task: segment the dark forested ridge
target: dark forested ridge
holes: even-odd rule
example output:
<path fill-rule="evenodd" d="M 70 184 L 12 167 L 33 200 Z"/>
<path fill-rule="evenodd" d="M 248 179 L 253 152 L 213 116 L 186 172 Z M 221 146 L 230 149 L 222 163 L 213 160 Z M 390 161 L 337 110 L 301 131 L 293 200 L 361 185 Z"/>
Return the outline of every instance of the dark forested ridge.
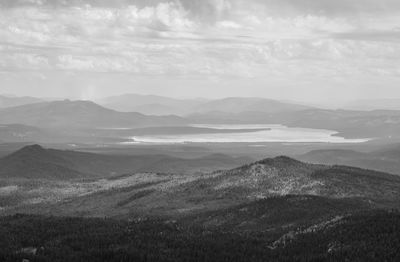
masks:
<path fill-rule="evenodd" d="M 171 261 L 214 261 L 218 262 L 245 261 L 400 261 L 400 213 L 396 211 L 363 211 L 352 215 L 337 217 L 322 223 L 288 232 L 282 229 L 281 236 L 267 232 L 251 234 L 207 230 L 196 226 L 184 226 L 177 222 L 157 220 L 129 221 L 122 221 L 94 218 L 64 218 L 18 215 L 0 218 L 0 261 L 21 261 L 25 259 L 32 261 Z"/>

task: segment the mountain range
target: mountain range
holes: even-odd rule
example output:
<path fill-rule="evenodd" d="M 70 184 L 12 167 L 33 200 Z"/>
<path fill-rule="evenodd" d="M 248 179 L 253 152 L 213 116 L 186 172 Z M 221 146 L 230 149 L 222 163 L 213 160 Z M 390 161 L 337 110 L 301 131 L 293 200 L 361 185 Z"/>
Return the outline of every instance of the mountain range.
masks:
<path fill-rule="evenodd" d="M 383 110 L 365 111 L 320 109 L 299 104 L 282 102 L 261 98 L 228 98 L 210 101 L 204 100 L 181 100 L 156 96 L 122 95 L 123 96 L 109 98 L 99 101 L 104 105 L 112 108 L 131 112 L 121 112 L 101 106 L 90 101 L 72 101 L 68 100 L 36 103 L 0 109 L 0 123 L 4 125 L 17 124 L 39 128 L 66 129 L 127 128 L 159 127 L 164 126 L 185 126 L 192 124 L 278 124 L 294 127 L 332 130 L 337 131 L 337 135 L 347 138 L 362 138 L 388 140 L 392 141 L 400 139 L 400 111 L 394 110 Z M 171 111 L 167 108 L 176 108 Z"/>
<path fill-rule="evenodd" d="M 188 175 L 184 176 L 170 175 L 146 175 L 134 174 L 111 178 L 112 183 L 122 185 L 118 187 L 111 187 L 83 195 L 76 195 L 56 204 L 42 204 L 25 206 L 22 210 L 39 214 L 101 216 L 128 218 L 140 216 L 183 217 L 201 215 L 210 212 L 219 212 L 240 205 L 244 208 L 246 204 L 265 199 L 269 204 L 268 199 L 277 197 L 296 196 L 293 200 L 283 200 L 300 204 L 307 209 L 307 203 L 331 202 L 330 206 L 342 211 L 357 206 L 362 209 L 381 208 L 398 208 L 400 201 L 400 177 L 386 173 L 345 166 L 333 166 L 309 164 L 286 157 L 278 157 L 266 159 L 234 169 L 223 171 L 218 171 L 198 176 Z M 304 198 L 300 197 L 314 196 L 319 198 Z"/>
<path fill-rule="evenodd" d="M 232 114 L 250 112 L 258 112 L 270 114 L 286 112 L 291 112 L 305 110 L 310 109 L 313 107 L 291 103 L 281 102 L 276 100 L 261 98 L 254 98 L 233 97 L 210 101 L 202 104 L 194 108 L 193 113 L 197 114 L 206 113 L 230 113 Z"/>
<path fill-rule="evenodd" d="M 127 111 L 135 111 L 147 114 L 155 113 L 148 110 L 155 110 L 160 115 L 173 114 L 184 116 L 192 123 L 237 124 L 281 124 L 293 127 L 328 129 L 337 131 L 339 135 L 349 138 L 361 137 L 366 138 L 397 138 L 400 130 L 400 112 L 397 107 L 388 105 L 395 105 L 397 100 L 392 100 L 388 103 L 381 99 L 377 106 L 376 101 L 364 101 L 365 106 L 370 104 L 370 108 L 354 107 L 348 106 L 338 110 L 318 108 L 294 102 L 283 102 L 270 99 L 246 97 L 233 97 L 211 100 L 191 99 L 173 99 L 165 97 L 128 94 L 101 100 L 100 104 L 116 109 Z"/>
<path fill-rule="evenodd" d="M 278 158 L 267 159 L 231 170 L 218 172 L 207 178 L 194 181 L 184 185 L 177 190 L 182 193 L 190 192 L 187 196 L 193 204 L 198 202 L 200 206 L 219 207 L 231 201 L 237 202 L 267 198 L 274 196 L 295 195 L 313 195 L 331 198 L 350 198 L 367 199 L 377 203 L 383 202 L 394 203 L 400 198 L 400 177 L 380 172 L 344 166 L 333 166 L 309 164 L 286 157 L 276 157 Z"/>
<path fill-rule="evenodd" d="M 275 261 L 291 261 L 295 258 L 305 258 L 298 261 L 336 261 L 342 258 L 356 260 L 361 257 L 367 261 L 377 257 L 390 261 L 397 256 L 399 213 L 391 210 L 400 208 L 400 177 L 392 174 L 347 166 L 314 164 L 302 162 L 286 156 L 265 159 L 231 169 L 197 173 L 140 172 L 144 159 L 136 156 L 104 155 L 81 152 L 46 149 L 38 145 L 31 145 L 0 159 L 0 232 L 0 258 L 37 258 L 42 256 L 56 258 L 65 253 L 69 259 L 84 255 L 69 240 L 79 241 L 79 247 L 86 246 L 84 256 L 94 258 L 108 256 L 114 260 L 116 254 L 124 258 L 133 258 L 141 251 L 146 258 L 149 253 L 176 261 L 181 261 L 201 255 L 208 256 L 218 261 L 220 257 L 229 261 L 264 261 L 268 257 Z M 164 161 L 157 158 L 149 160 L 148 167 L 153 168 L 159 166 L 161 170 L 176 169 L 180 162 L 186 168 L 192 164 L 200 165 L 200 159 L 174 161 L 170 158 Z M 229 166 L 232 162 L 230 158 L 222 155 L 212 155 L 202 160 L 220 162 L 225 158 Z M 131 250 L 132 240 L 140 248 Z M 36 250 L 34 255 L 26 256 L 29 250 Z M 121 168 L 121 174 L 115 174 L 115 167 Z M 95 177 L 103 171 L 104 176 Z M 10 243 L 10 235 L 15 236 Z M 22 213 L 35 215 L 18 215 Z"/>
<path fill-rule="evenodd" d="M 165 126 L 176 125 L 183 125 L 187 122 L 182 118 L 175 116 L 148 116 L 135 112 L 129 113 L 119 112 L 105 108 L 89 101 L 75 101 L 66 100 L 62 101 L 43 102 L 8 108 L 0 110 L 0 123 L 5 124 L 20 124 L 38 127 L 55 128 L 97 128 L 130 127 Z"/>
<path fill-rule="evenodd" d="M 176 99 L 167 97 L 152 95 L 124 94 L 125 95 L 114 96 L 96 100 L 99 104 L 112 109 L 123 112 L 137 112 L 149 115 L 167 115 L 171 114 L 176 115 L 185 115 L 189 111 L 203 103 L 208 100 L 202 99 Z"/>
<path fill-rule="evenodd" d="M 242 97 L 233 97 L 213 100 L 199 99 L 175 99 L 166 97 L 150 95 L 127 94 L 118 96 L 105 98 L 96 102 L 104 106 L 115 110 L 129 112 L 138 112 L 151 115 L 166 115 L 171 114 L 183 116 L 191 114 L 197 114 L 213 112 L 216 113 L 228 113 L 251 112 L 259 112 L 268 113 L 285 112 L 303 110 L 312 108 L 313 107 L 290 103 L 282 102 L 275 100 L 262 98 Z"/>

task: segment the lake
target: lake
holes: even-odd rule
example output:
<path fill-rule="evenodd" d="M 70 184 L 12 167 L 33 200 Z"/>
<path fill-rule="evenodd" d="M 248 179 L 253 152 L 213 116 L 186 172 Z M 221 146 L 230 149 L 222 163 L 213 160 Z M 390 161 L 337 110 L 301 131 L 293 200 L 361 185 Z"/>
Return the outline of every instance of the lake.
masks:
<path fill-rule="evenodd" d="M 288 127 L 281 125 L 222 125 L 203 124 L 199 125 L 192 125 L 192 127 L 214 129 L 213 133 L 189 134 L 185 134 L 173 135 L 169 134 L 147 135 L 133 136 L 129 138 L 133 141 L 124 143 L 126 144 L 171 144 L 194 143 L 257 143 L 280 142 L 303 143 L 361 143 L 369 141 L 369 139 L 347 139 L 337 136 L 333 136 L 338 132 L 330 130 Z M 246 129 L 246 132 L 237 132 L 238 129 Z M 232 131 L 232 133 L 226 133 L 227 129 Z M 224 132 L 218 133 L 217 130 L 224 130 Z"/>

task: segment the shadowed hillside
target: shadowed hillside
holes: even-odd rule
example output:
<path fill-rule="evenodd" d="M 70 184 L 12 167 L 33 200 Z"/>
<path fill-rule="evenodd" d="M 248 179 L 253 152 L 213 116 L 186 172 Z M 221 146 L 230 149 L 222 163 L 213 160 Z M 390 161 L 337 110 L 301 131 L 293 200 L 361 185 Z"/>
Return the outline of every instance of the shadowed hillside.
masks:
<path fill-rule="evenodd" d="M 62 179 L 83 178 L 88 176 L 88 174 L 84 174 L 71 168 L 72 164 L 66 160 L 57 156 L 37 145 L 28 146 L 0 160 L 0 178 L 16 179 L 20 178 L 39 179 Z"/>
<path fill-rule="evenodd" d="M 241 164 L 248 162 L 249 158 L 236 158 L 221 154 L 216 154 L 194 159 L 187 159 L 172 157 L 164 155 L 139 155 L 135 156 L 98 154 L 74 151 L 49 149 L 45 149 L 38 145 L 34 145 L 25 147 L 18 151 L 10 155 L 0 159 L 0 178 L 20 178 L 43 179 L 67 179 L 103 177 L 110 177 L 123 174 L 130 174 L 140 172 L 183 173 L 209 172 L 221 169 L 228 169 Z"/>
<path fill-rule="evenodd" d="M 225 209 L 207 212 L 197 215 L 187 217 L 181 220 L 182 223 L 203 225 L 206 229 L 241 232 L 261 232 L 272 231 L 279 228 L 287 228 L 296 227 L 300 225 L 307 225 L 342 214 L 352 213 L 358 210 L 367 210 L 372 207 L 368 202 L 360 199 L 349 198 L 335 199 L 317 196 L 303 195 L 289 195 L 285 196 L 278 196 L 238 205 Z"/>

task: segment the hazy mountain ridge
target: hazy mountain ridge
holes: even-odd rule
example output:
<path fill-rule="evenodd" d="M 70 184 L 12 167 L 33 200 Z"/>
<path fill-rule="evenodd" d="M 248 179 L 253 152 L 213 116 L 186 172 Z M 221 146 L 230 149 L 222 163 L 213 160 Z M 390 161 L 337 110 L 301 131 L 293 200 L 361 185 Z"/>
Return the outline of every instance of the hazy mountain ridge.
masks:
<path fill-rule="evenodd" d="M 232 97 L 213 101 L 207 102 L 199 106 L 194 109 L 194 113 L 220 112 L 225 113 L 233 113 L 256 112 L 261 112 L 270 114 L 275 113 L 288 112 L 304 110 L 312 108 L 307 106 L 289 103 L 281 102 L 276 100 L 261 98 L 246 98 Z"/>
<path fill-rule="evenodd" d="M 136 112 L 129 113 L 119 112 L 102 107 L 90 101 L 75 101 L 66 100 L 62 101 L 47 102 L 25 105 L 17 107 L 8 108 L 0 110 L 0 122 L 4 124 L 13 124 L 17 123 L 39 127 L 58 128 L 81 128 L 88 127 L 92 128 L 101 127 L 141 127 L 171 125 L 183 125 L 187 122 L 180 117 L 174 116 L 166 116 L 162 117 L 156 116 L 147 116 Z"/>
<path fill-rule="evenodd" d="M 283 102 L 276 100 L 263 98 L 241 97 L 231 97 L 227 98 L 210 100 L 204 99 L 176 99 L 167 97 L 148 95 L 127 94 L 119 96 L 106 98 L 98 101 L 100 104 L 113 109 L 121 111 L 138 112 L 145 114 L 164 115 L 173 114 L 182 116 L 192 114 L 197 114 L 209 112 L 234 113 L 253 112 L 273 113 L 303 110 L 313 108 L 309 106 L 300 105 L 295 103 Z"/>
<path fill-rule="evenodd" d="M 312 106 L 301 105 L 294 102 L 289 103 L 276 100 L 261 98 L 240 98 L 232 97 L 230 98 L 219 99 L 203 102 L 193 107 L 185 108 L 185 116 L 193 123 L 235 124 L 280 124 L 295 127 L 323 129 L 336 130 L 338 135 L 350 138 L 397 138 L 400 131 L 400 110 L 388 110 L 384 107 L 369 111 L 338 109 L 337 110 L 316 108 Z"/>
<path fill-rule="evenodd" d="M 102 99 L 98 100 L 98 103 L 106 107 L 111 108 L 118 111 L 129 112 L 139 112 L 144 114 L 155 115 L 167 115 L 171 114 L 178 115 L 184 115 L 195 107 L 203 103 L 203 99 L 178 99 L 167 97 L 152 95 L 124 94 L 124 95 L 109 97 Z"/>
<path fill-rule="evenodd" d="M 0 95 L 0 108 L 4 108 L 11 107 L 19 106 L 29 104 L 43 102 L 44 100 L 40 98 L 31 97 L 25 96 L 27 97 L 21 97 L 5 95 Z"/>
<path fill-rule="evenodd" d="M 44 129 L 82 129 L 86 132 L 76 133 L 69 137 L 67 133 L 60 137 L 53 135 L 53 139 L 62 142 L 86 139 L 90 140 L 95 138 L 99 141 L 113 140 L 122 142 L 126 141 L 120 137 L 111 137 L 101 138 L 101 132 L 95 128 L 129 128 L 133 129 L 154 127 L 186 127 L 191 124 L 205 123 L 212 124 L 279 124 L 294 127 L 318 129 L 325 129 L 337 131 L 337 135 L 347 138 L 364 138 L 390 140 L 400 139 L 400 111 L 379 110 L 371 111 L 359 111 L 319 109 L 300 105 L 287 103 L 261 98 L 228 98 L 224 99 L 204 102 L 195 101 L 201 103 L 194 109 L 183 109 L 179 111 L 184 113 L 185 117 L 172 116 L 168 110 L 163 110 L 162 116 L 146 115 L 136 112 L 120 112 L 106 108 L 89 101 L 59 101 L 38 103 L 8 108 L 0 109 L 0 123 L 8 125 L 15 124 L 38 127 Z M 136 106 L 133 101 L 139 101 L 140 96 L 131 102 L 127 97 L 127 103 Z M 186 106 L 193 103 L 189 101 L 185 101 Z M 41 141 L 33 136 L 34 141 Z M 156 97 L 156 99 L 168 99 L 161 97 Z M 87 132 L 90 128 L 94 132 Z"/>

